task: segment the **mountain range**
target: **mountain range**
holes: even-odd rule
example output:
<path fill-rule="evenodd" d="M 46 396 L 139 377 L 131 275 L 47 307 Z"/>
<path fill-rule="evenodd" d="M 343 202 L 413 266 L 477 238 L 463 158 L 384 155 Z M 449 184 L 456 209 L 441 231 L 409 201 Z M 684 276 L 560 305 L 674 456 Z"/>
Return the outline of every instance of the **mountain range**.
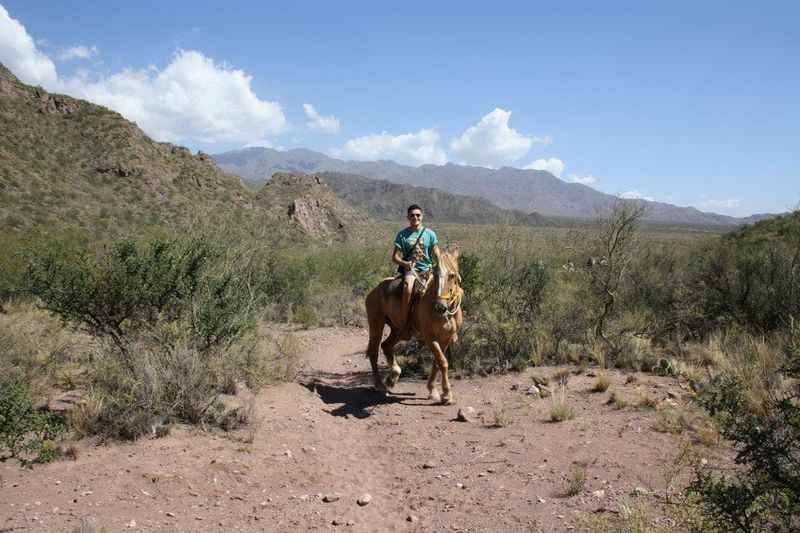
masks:
<path fill-rule="evenodd" d="M 549 217 L 591 220 L 608 215 L 618 200 L 615 196 L 604 193 L 582 184 L 566 182 L 546 171 L 503 167 L 498 169 L 452 164 L 438 165 L 406 166 L 390 161 L 350 161 L 333 158 L 321 153 L 305 149 L 295 149 L 284 151 L 261 147 L 254 147 L 217 154 L 213 156 L 222 168 L 243 178 L 255 187 L 264 184 L 274 172 L 297 171 L 309 173 L 330 172 L 346 175 L 354 175 L 443 191 L 448 193 L 484 199 L 501 208 L 526 214 L 535 213 Z M 766 217 L 738 218 L 701 211 L 692 207 L 682 207 L 660 202 L 632 200 L 647 206 L 645 220 L 650 222 L 683 225 L 732 226 L 756 221 Z"/>

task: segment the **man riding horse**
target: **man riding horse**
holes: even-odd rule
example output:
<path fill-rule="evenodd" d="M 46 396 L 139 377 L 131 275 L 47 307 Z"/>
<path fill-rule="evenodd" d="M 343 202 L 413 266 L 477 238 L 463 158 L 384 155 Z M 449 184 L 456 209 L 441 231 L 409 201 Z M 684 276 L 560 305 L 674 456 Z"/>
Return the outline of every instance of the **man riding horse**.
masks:
<path fill-rule="evenodd" d="M 365 303 L 369 327 L 369 340 L 367 352 L 371 364 L 375 387 L 379 391 L 386 392 L 395 386 L 401 374 L 401 369 L 394 355 L 394 348 L 399 341 L 415 337 L 421 340 L 434 356 L 427 385 L 430 399 L 448 404 L 454 401 L 448 377 L 448 362 L 445 354 L 448 347 L 458 336 L 458 330 L 463 322 L 461 303 L 463 296 L 458 265 L 459 249 L 440 252 L 434 232 L 422 226 L 422 210 L 417 204 L 408 207 L 409 226 L 397 234 L 391 260 L 400 267 L 401 278 L 385 278 L 366 296 Z M 379 346 L 386 357 L 390 372 L 385 381 L 381 380 L 378 365 Z M 381 342 L 385 325 L 390 327 L 389 335 Z M 436 377 L 441 375 L 441 393 L 436 386 Z"/>
<path fill-rule="evenodd" d="M 407 210 L 408 226 L 396 234 L 391 258 L 394 263 L 398 265 L 398 270 L 404 281 L 403 287 L 402 308 L 403 322 L 397 325 L 401 332 L 401 338 L 408 334 L 410 326 L 410 307 L 416 280 L 423 285 L 430 275 L 432 264 L 432 257 L 438 265 L 440 261 L 440 254 L 437 237 L 434 231 L 422 225 L 423 217 L 423 210 L 418 204 L 412 204 Z M 425 288 L 417 285 L 418 289 Z"/>

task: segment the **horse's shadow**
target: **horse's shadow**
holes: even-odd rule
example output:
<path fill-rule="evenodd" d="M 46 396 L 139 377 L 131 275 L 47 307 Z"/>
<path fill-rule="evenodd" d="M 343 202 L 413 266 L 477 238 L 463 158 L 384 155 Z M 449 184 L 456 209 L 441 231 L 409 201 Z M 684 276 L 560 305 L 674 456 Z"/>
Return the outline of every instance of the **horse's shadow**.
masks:
<path fill-rule="evenodd" d="M 372 386 L 360 385 L 334 385 L 312 381 L 301 384 L 317 395 L 326 404 L 342 404 L 333 410 L 322 409 L 333 416 L 346 417 L 351 416 L 361 419 L 371 416 L 373 409 L 379 405 L 402 403 L 406 405 L 417 405 L 404 403 L 405 399 L 416 399 L 416 393 L 398 393 L 384 394 L 377 391 Z"/>

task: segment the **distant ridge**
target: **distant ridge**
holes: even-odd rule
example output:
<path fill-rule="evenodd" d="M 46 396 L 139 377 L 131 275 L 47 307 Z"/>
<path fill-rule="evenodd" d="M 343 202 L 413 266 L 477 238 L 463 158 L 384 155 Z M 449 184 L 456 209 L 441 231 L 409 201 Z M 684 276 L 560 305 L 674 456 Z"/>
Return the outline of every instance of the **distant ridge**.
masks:
<path fill-rule="evenodd" d="M 401 184 L 357 175 L 338 172 L 322 172 L 315 174 L 329 184 L 332 190 L 349 204 L 363 209 L 375 218 L 393 220 L 403 220 L 408 206 L 413 203 L 418 203 L 424 208 L 427 220 L 434 222 L 444 221 L 453 223 L 484 224 L 508 223 L 516 225 L 549 225 L 549 221 L 537 213 L 527 213 L 499 208 L 487 200 L 469 196 L 448 193 L 438 189 Z"/>
<path fill-rule="evenodd" d="M 150 227 L 180 226 L 198 219 L 225 216 L 241 220 L 251 219 L 291 236 L 333 240 L 357 238 L 369 220 L 366 214 L 352 208 L 314 179 L 293 174 L 282 175 L 279 185 L 271 184 L 257 193 L 246 187 L 239 177 L 221 170 L 210 156 L 201 153 L 194 156 L 188 148 L 153 141 L 134 124 L 115 112 L 91 103 L 23 84 L 4 65 L 0 64 L 0 231 L 36 230 L 43 231 L 74 229 L 98 236 Z"/>
<path fill-rule="evenodd" d="M 258 147 L 227 152 L 213 156 L 222 168 L 240 176 L 256 187 L 265 181 L 276 171 L 299 171 L 308 173 L 333 172 L 358 175 L 391 182 L 438 189 L 450 193 L 483 198 L 502 208 L 528 213 L 534 212 L 549 217 L 593 219 L 609 214 L 617 198 L 578 183 L 568 183 L 545 171 L 519 169 L 508 167 L 497 169 L 451 164 L 414 167 L 401 165 L 391 161 L 377 161 L 367 162 L 338 160 L 310 150 L 298 149 L 283 151 Z M 691 207 L 682 207 L 660 202 L 632 200 L 647 206 L 645 221 L 679 225 L 732 226 L 752 222 L 751 220 L 704 212 Z"/>

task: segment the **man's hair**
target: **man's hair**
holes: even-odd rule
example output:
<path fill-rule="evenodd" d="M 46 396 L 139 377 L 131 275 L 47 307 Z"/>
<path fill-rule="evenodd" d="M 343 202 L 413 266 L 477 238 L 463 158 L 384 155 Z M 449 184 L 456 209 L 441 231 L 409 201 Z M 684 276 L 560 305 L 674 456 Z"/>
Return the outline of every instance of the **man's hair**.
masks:
<path fill-rule="evenodd" d="M 421 207 L 417 204 L 411 204 L 407 209 L 407 214 L 411 213 L 414 210 L 418 210 L 423 211 Z"/>

